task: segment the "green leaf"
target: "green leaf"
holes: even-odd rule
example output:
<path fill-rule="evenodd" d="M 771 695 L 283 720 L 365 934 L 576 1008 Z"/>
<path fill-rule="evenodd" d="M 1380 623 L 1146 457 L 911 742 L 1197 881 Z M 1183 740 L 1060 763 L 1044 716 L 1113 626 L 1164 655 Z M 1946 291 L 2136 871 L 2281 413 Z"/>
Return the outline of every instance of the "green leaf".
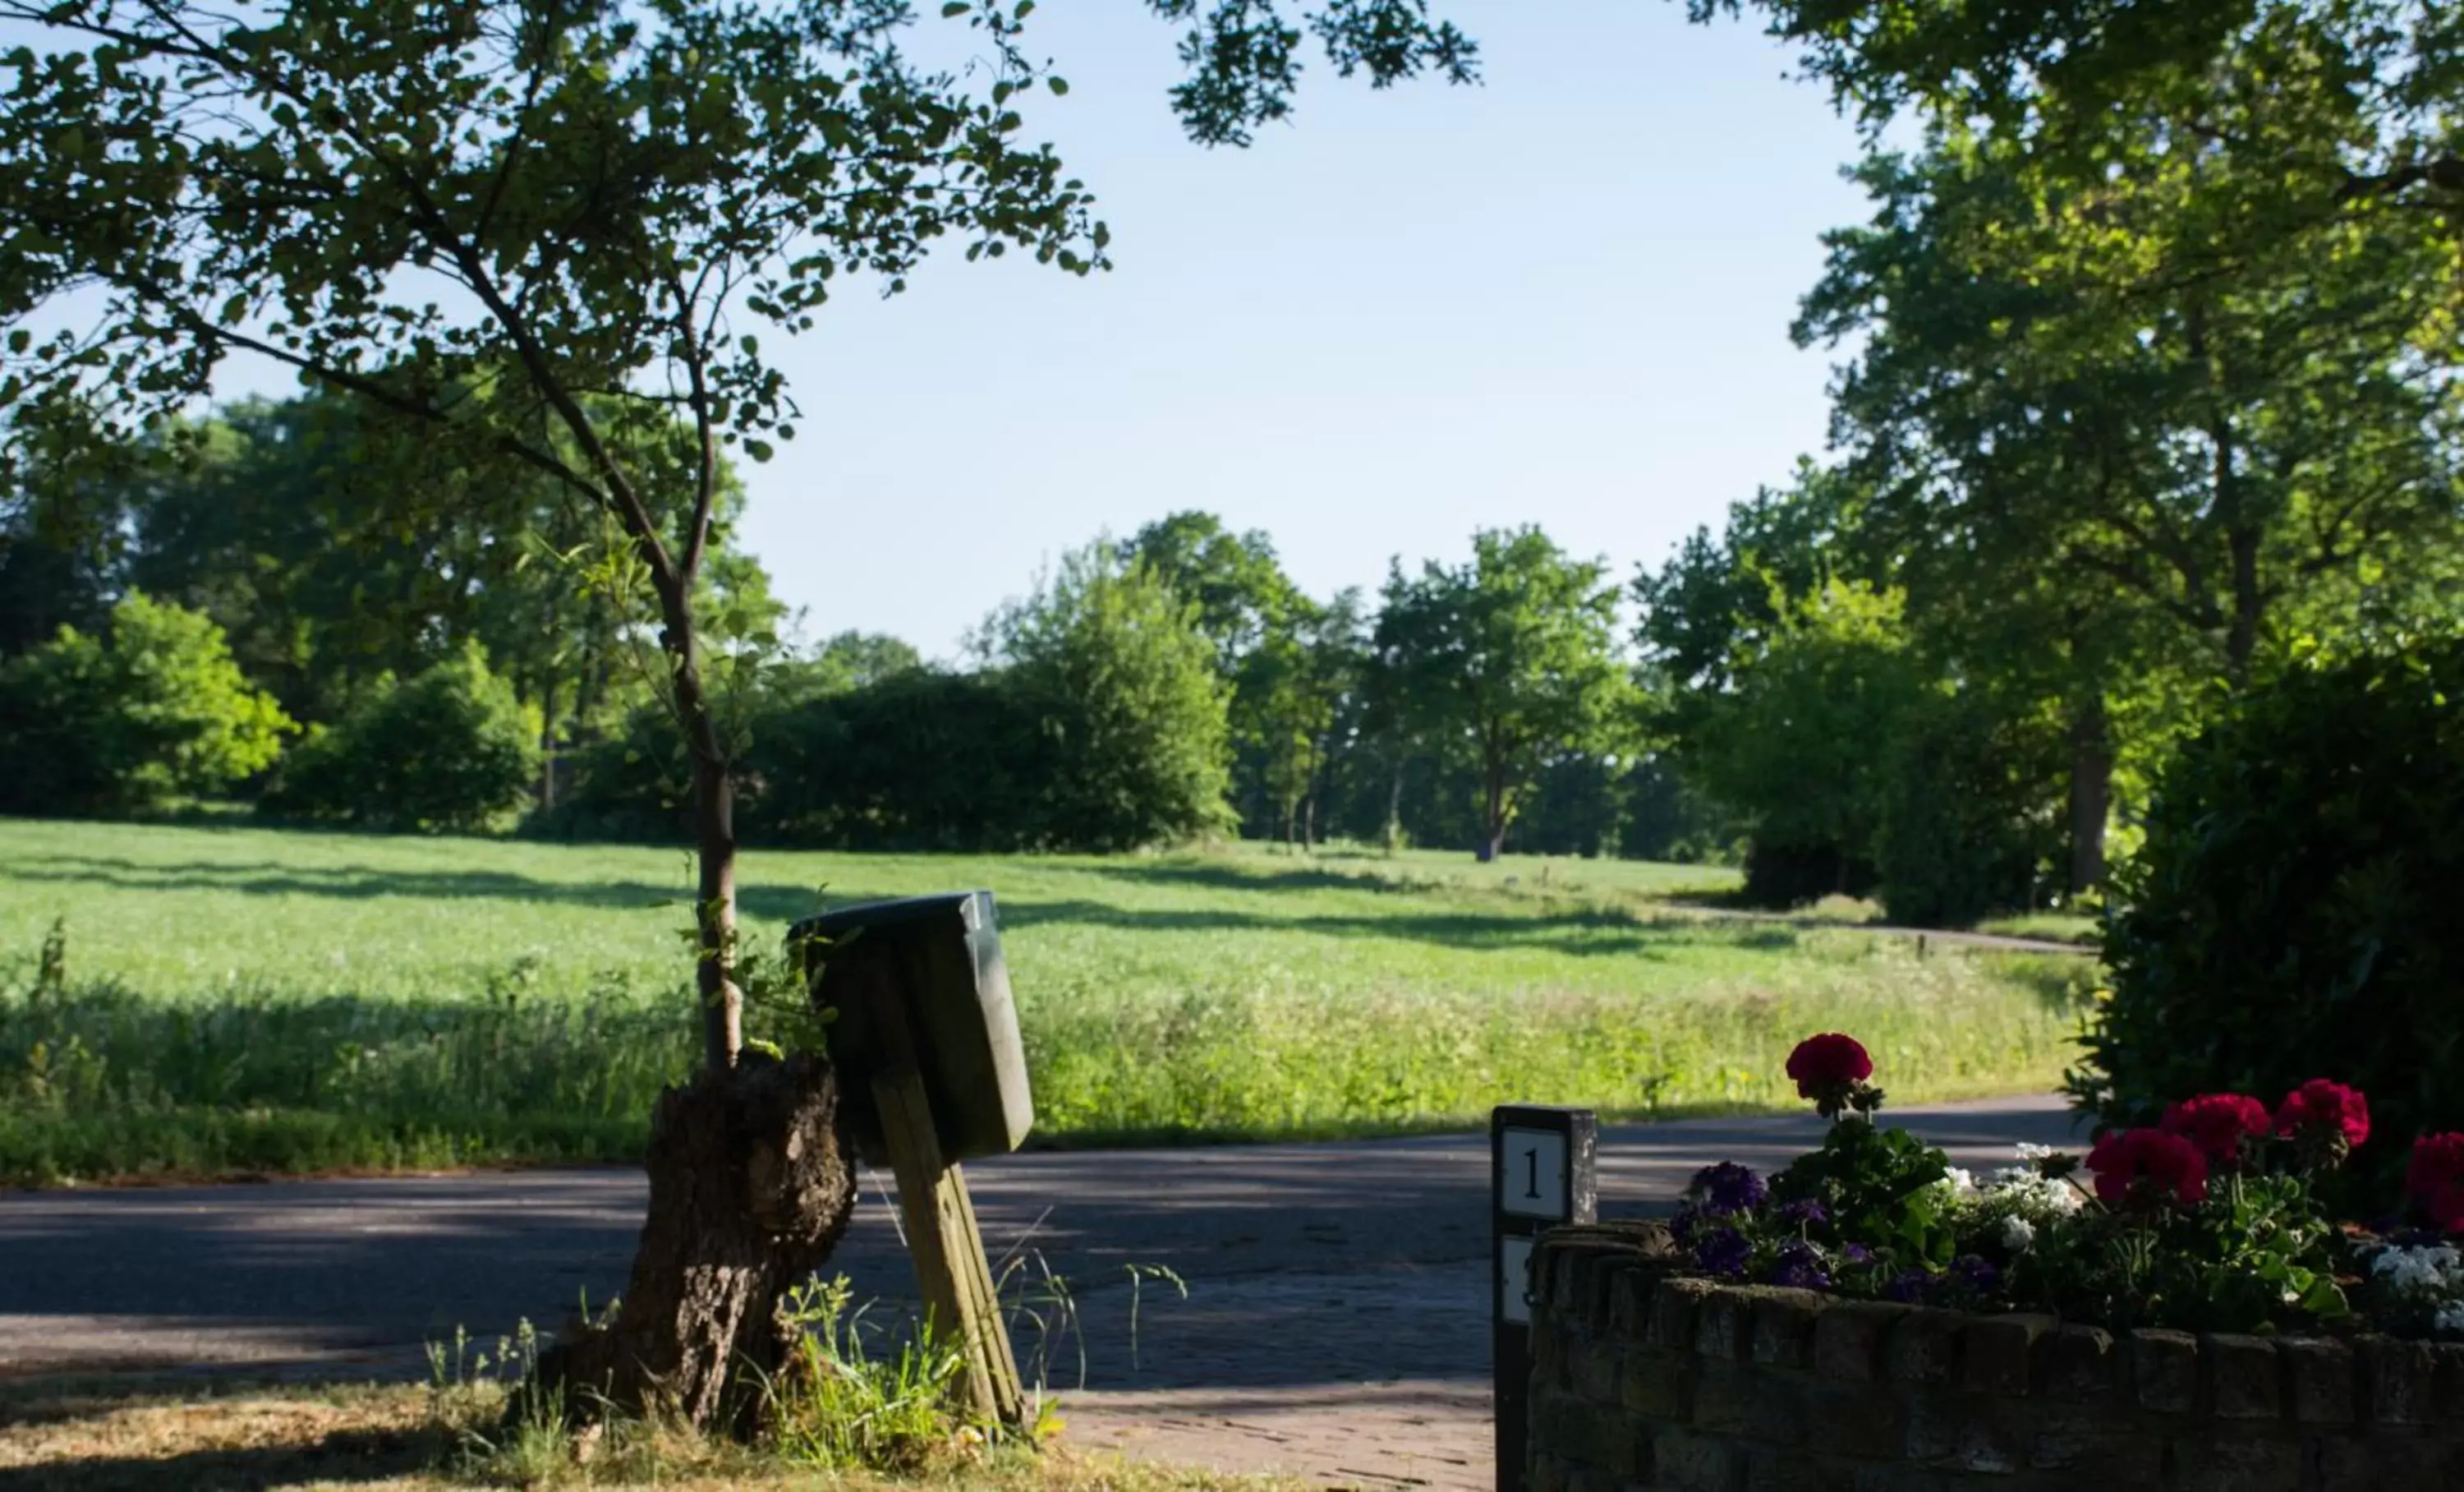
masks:
<path fill-rule="evenodd" d="M 1056 96 L 1067 96 L 1069 91 L 1069 85 L 1066 78 L 1055 76 L 1047 78 L 1047 87 Z"/>
<path fill-rule="evenodd" d="M 743 448 L 755 461 L 767 463 L 775 454 L 774 448 L 767 442 L 754 437 L 746 437 L 743 442 Z"/>

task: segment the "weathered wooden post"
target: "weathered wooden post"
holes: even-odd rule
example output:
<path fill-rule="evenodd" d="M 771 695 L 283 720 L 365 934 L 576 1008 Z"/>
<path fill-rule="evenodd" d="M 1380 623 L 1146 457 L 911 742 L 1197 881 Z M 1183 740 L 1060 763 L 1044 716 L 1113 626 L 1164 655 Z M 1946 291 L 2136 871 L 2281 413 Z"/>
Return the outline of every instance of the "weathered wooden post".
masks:
<path fill-rule="evenodd" d="M 1508 1104 L 1492 1109 L 1492 1314 L 1496 1488 L 1511 1492 L 1524 1486 L 1529 1427 L 1531 1303 L 1529 1293 L 1533 1241 L 1540 1230 L 1565 1223 L 1596 1221 L 1596 1117 L 1591 1109 Z"/>
<path fill-rule="evenodd" d="M 963 1354 L 961 1390 L 978 1413 L 1009 1427 L 1023 1425 L 1025 1395 L 959 1161 L 1014 1150 L 1032 1124 L 1032 1102 L 989 890 L 850 906 L 798 924 L 789 936 L 802 954 L 813 1003 L 830 1015 L 825 1043 L 843 1078 L 842 1119 L 861 1159 L 891 1170 L 930 1331 Z"/>

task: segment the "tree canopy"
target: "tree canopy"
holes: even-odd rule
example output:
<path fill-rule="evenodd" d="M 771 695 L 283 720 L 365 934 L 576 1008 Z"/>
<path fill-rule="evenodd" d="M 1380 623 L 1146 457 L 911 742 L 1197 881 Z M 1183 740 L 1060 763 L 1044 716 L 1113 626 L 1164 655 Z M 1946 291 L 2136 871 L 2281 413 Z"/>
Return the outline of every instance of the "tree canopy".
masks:
<path fill-rule="evenodd" d="M 1614 724 L 1621 674 L 1617 662 L 1617 587 L 1606 579 L 1606 562 L 1572 559 L 1535 527 L 1476 533 L 1469 564 L 1452 568 L 1429 561 L 1416 577 L 1394 566 L 1386 585 L 1374 642 L 1376 663 L 1407 733 L 1445 753 L 1462 753 L 1478 766 L 1484 859 L 1500 852 L 1508 826 L 1551 754 L 1589 747 Z"/>

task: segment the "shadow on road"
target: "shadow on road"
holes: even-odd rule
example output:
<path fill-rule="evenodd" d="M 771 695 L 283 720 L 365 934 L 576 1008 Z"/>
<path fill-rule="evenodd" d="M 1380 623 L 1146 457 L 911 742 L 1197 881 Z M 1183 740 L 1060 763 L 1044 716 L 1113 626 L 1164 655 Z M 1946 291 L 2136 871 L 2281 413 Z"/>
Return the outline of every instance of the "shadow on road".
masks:
<path fill-rule="evenodd" d="M 1485 1372 L 1488 1165 L 1485 1137 L 1456 1135 L 1350 1144 L 1020 1154 L 968 1168 L 989 1246 L 1017 1287 L 1043 1290 L 1047 1319 L 1060 1314 L 1046 1273 L 1061 1277 L 1082 1331 L 1047 1345 L 1052 1381 L 1073 1388 L 1082 1348 L 1090 1388 L 1267 1388 L 1416 1379 L 1476 1379 Z M 0 1360 L 13 1374 L 113 1367 L 417 1360 L 421 1342 L 449 1340 L 458 1325 L 485 1342 L 525 1319 L 553 1329 L 585 1296 L 597 1307 L 622 1290 L 645 1198 L 639 1172 L 616 1169 L 0 1196 Z M 1611 1127 L 1601 1143 L 1602 1212 L 1630 1216 L 1667 1209 L 1692 1170 L 1719 1158 L 1769 1169 L 1807 1147 L 1819 1132 L 1810 1115 Z M 1981 1109 L 1904 1110 L 1901 1118 L 1972 1168 L 2006 1164 L 2017 1141 L 2074 1141 L 2069 1114 L 2050 1100 Z M 905 1312 L 914 1291 L 881 1178 L 868 1176 L 856 1219 L 830 1269 L 847 1273 L 885 1325 Z"/>

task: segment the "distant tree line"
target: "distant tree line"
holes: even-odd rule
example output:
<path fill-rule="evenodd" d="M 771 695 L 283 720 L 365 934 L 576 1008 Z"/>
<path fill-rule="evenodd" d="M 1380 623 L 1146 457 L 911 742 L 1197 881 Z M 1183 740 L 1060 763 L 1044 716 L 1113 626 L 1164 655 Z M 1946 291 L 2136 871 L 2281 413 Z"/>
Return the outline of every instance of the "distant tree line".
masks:
<path fill-rule="evenodd" d="M 765 571 L 734 542 L 741 488 L 726 465 L 702 586 L 705 643 L 739 784 L 738 831 L 748 841 L 878 848 L 1111 849 L 1232 833 L 1305 846 L 1334 838 L 1573 854 L 1719 855 L 1716 820 L 1654 762 L 1642 737 L 1605 564 L 1570 558 L 1535 529 L 1477 535 L 1468 565 L 1394 570 L 1374 604 L 1355 590 L 1315 600 L 1288 579 L 1269 540 L 1190 511 L 1078 549 L 976 630 L 960 665 L 930 665 L 906 642 L 858 632 L 801 644 Z M 555 483 L 473 466 L 342 399 L 239 402 L 99 460 L 27 465 L 0 510 L 0 810 L 20 813 L 149 814 L 196 798 L 242 796 L 270 818 L 409 830 L 510 829 L 570 836 L 671 837 L 689 820 L 690 766 L 655 682 L 656 612 L 600 518 Z"/>
<path fill-rule="evenodd" d="M 1857 169 L 1874 216 L 1829 235 L 1826 272 L 1802 301 L 1798 340 L 1854 348 L 1835 378 L 1832 450 L 1629 578 L 1526 528 L 1476 533 L 1462 563 L 1394 566 L 1376 593 L 1305 594 L 1264 536 L 1188 511 L 1082 547 L 980 627 L 961 665 L 929 665 L 899 641 L 857 633 L 803 645 L 762 568 L 735 542 L 742 491 L 722 458 L 694 600 L 706 712 L 723 731 L 744 840 L 866 847 L 1107 849 L 1231 832 L 1303 847 L 1331 838 L 1475 851 L 1743 859 L 1755 901 L 1878 894 L 1893 915 L 1934 924 L 2093 897 L 2137 841 L 2161 768 L 2188 742 L 2291 671 L 2364 655 L 2403 656 L 2464 626 L 2453 233 L 2441 215 L 2287 182 L 2299 144 L 2366 123 L 2332 77 L 2276 67 L 2263 36 L 2230 48 L 2202 90 L 2099 123 L 2111 167 L 2083 172 L 2011 135 L 1937 117 L 1908 149 L 1869 151 Z M 658 661 L 663 614 L 608 517 L 570 490 L 334 396 L 243 403 L 105 450 L 18 416 L 0 523 L 0 811 L 146 813 L 186 797 L 237 794 L 282 817 L 430 830 L 524 824 L 544 835 L 671 836 L 690 821 L 693 769 Z M 692 464 L 684 431 L 611 423 L 645 470 Z"/>

